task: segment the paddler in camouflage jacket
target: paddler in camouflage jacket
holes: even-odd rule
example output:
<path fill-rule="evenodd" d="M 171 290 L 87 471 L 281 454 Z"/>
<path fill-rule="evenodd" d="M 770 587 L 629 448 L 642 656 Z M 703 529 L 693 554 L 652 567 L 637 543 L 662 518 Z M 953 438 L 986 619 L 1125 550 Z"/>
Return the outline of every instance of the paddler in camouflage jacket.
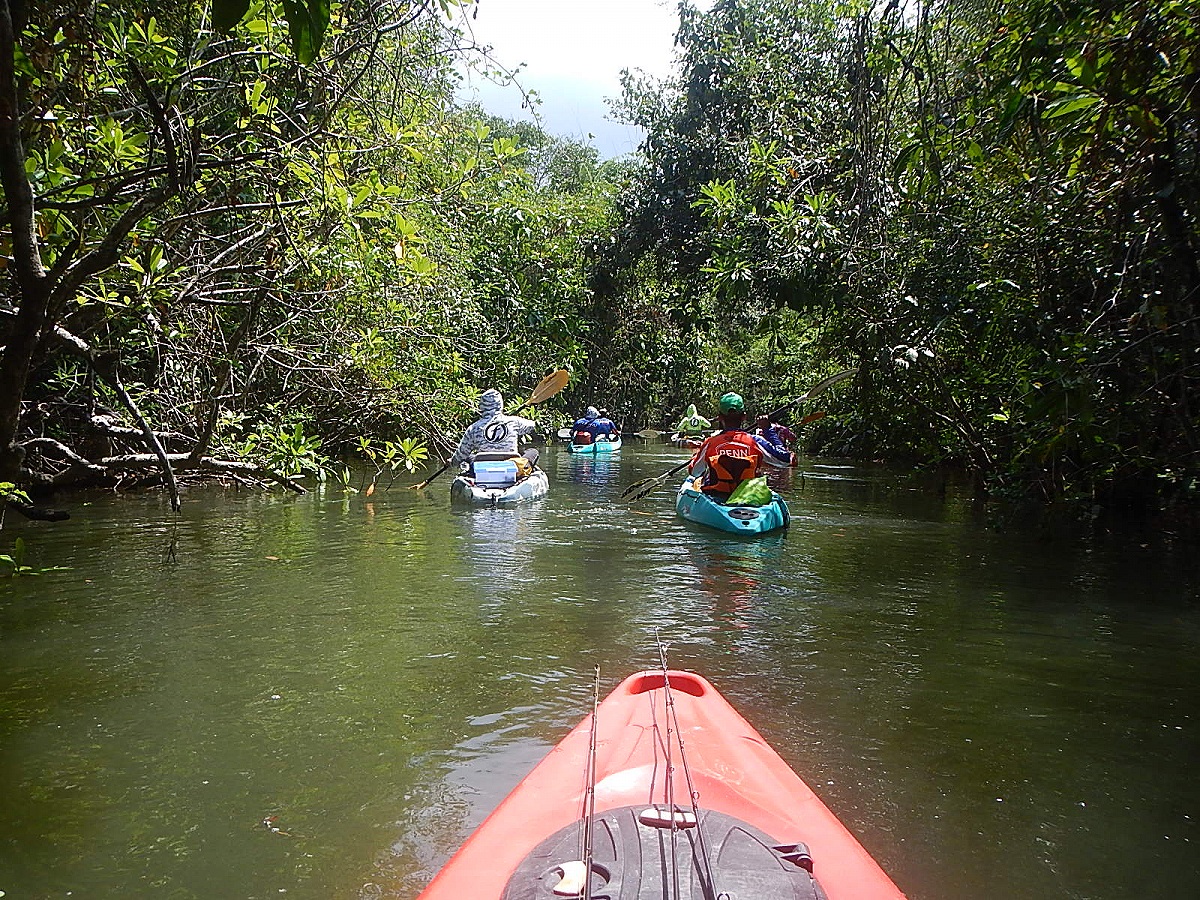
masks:
<path fill-rule="evenodd" d="M 522 454 L 517 453 L 519 436 L 534 433 L 537 424 L 530 419 L 503 414 L 504 398 L 496 389 L 488 389 L 481 394 L 479 401 L 479 419 L 468 427 L 450 460 L 450 466 L 479 459 L 506 459 L 522 455 L 532 464 L 536 463 L 539 455 L 537 448 L 529 448 Z"/>

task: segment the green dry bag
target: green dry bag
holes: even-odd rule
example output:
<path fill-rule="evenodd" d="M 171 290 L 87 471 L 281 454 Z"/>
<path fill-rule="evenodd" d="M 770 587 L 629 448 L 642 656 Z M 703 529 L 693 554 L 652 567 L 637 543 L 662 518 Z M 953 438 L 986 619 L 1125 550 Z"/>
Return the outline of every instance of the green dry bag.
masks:
<path fill-rule="evenodd" d="M 741 482 L 729 497 L 726 505 L 763 506 L 768 505 L 771 501 L 771 492 L 767 484 L 766 476 L 761 476 Z"/>

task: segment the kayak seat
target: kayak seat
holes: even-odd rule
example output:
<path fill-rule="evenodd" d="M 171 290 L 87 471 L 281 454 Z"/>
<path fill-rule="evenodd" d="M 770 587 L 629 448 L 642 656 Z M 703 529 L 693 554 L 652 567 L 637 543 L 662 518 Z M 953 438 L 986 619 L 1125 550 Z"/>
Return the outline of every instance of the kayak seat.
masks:
<path fill-rule="evenodd" d="M 673 816 L 666 807 L 627 806 L 605 811 L 592 817 L 592 858 L 589 872 L 579 860 L 583 822 L 575 822 L 540 842 L 515 869 L 502 894 L 502 900 L 553 900 L 570 871 L 581 888 L 587 876 L 592 900 L 644 900 L 678 896 L 682 900 L 708 900 L 719 895 L 734 900 L 827 900 L 827 896 L 812 875 L 812 858 L 803 844 L 780 844 L 760 830 L 726 813 L 701 810 L 698 825 L 691 810 L 676 809 Z M 680 894 L 671 892 L 676 876 L 669 861 L 678 858 Z M 685 826 L 671 829 L 672 820 Z M 573 888 L 571 897 L 582 892 Z"/>

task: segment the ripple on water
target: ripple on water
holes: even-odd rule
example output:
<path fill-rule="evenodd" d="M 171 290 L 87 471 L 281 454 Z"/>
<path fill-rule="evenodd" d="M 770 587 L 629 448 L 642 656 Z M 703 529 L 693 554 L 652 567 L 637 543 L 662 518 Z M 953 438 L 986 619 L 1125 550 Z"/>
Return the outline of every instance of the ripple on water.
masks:
<path fill-rule="evenodd" d="M 616 502 L 624 486 L 678 463 L 681 452 L 625 453 L 601 472 L 547 456 L 554 481 L 547 500 L 510 510 L 454 510 L 445 489 L 299 497 L 190 494 L 177 520 L 158 501 L 98 500 L 64 527 L 19 526 L 38 563 L 71 569 L 0 584 L 0 724 L 10 816 L 0 821 L 0 864 L 11 896 L 91 886 L 96 894 L 130 895 L 149 882 L 183 895 L 318 897 L 372 895 L 412 897 L 491 808 L 591 707 L 595 665 L 601 668 L 602 695 L 632 671 L 657 665 L 660 638 L 669 664 L 703 673 L 820 793 L 912 895 L 938 900 L 969 896 L 1195 896 L 1196 787 L 1195 692 L 1200 620 L 1193 572 L 1172 553 L 981 528 L 954 497 L 916 495 L 877 469 L 804 469 L 784 489 L 796 516 L 788 533 L 748 542 L 692 528 L 675 518 L 669 485 L 637 505 Z M 293 834 L 282 838 L 259 825 L 272 814 Z"/>

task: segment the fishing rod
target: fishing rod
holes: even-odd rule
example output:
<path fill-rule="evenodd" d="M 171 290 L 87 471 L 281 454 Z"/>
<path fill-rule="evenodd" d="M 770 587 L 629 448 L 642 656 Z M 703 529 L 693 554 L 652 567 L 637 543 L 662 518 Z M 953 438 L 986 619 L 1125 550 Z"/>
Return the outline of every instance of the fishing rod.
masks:
<path fill-rule="evenodd" d="M 598 712 L 599 702 L 600 668 L 597 664 L 595 671 L 591 724 L 588 753 L 584 769 L 584 785 L 579 842 L 579 858 L 559 865 L 560 880 L 553 888 L 554 896 L 571 897 L 575 900 L 592 900 L 592 875 L 594 855 L 594 830 Z"/>
<path fill-rule="evenodd" d="M 674 704 L 670 688 L 665 659 L 665 647 L 659 640 L 658 647 L 663 676 L 664 706 L 664 717 L 666 721 L 666 806 L 671 825 L 670 829 L 673 897 L 677 898 L 681 897 L 679 884 L 678 845 L 679 826 L 676 820 L 676 806 L 674 800 L 674 776 L 675 768 L 672 761 L 672 723 Z M 677 729 L 677 718 L 674 725 Z"/>
<path fill-rule="evenodd" d="M 584 883 L 580 894 L 581 900 L 592 900 L 593 832 L 594 828 L 597 736 L 600 679 L 600 666 L 596 665 L 595 673 L 591 730 L 587 766 L 587 788 L 585 797 L 583 839 Z"/>
<path fill-rule="evenodd" d="M 701 872 L 708 878 L 704 890 L 704 895 L 719 900 L 728 900 L 730 894 L 716 891 L 716 881 L 711 863 L 698 803 L 699 793 L 695 786 L 687 760 L 684 740 L 680 728 L 670 684 L 669 671 L 666 659 L 667 645 L 662 642 L 656 627 L 655 634 L 663 680 L 664 703 L 667 722 L 667 802 L 671 823 L 672 845 L 672 862 L 675 896 L 679 898 L 679 872 L 676 856 L 676 839 L 681 828 L 676 819 L 676 810 L 673 798 L 673 767 L 670 760 L 671 744 L 670 736 L 673 730 L 678 747 L 681 765 L 687 786 L 700 852 Z"/>

